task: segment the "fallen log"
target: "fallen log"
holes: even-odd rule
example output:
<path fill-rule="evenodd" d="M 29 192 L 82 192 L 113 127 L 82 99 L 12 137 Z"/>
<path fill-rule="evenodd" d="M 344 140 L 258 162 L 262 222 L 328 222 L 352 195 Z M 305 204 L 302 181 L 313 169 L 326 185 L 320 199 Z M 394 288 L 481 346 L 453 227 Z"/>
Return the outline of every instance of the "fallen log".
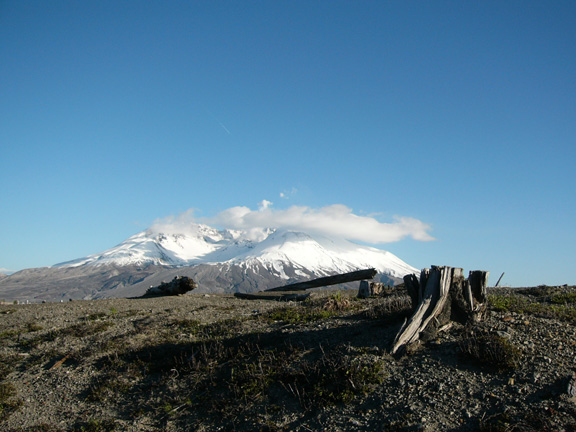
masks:
<path fill-rule="evenodd" d="M 195 289 L 199 285 L 190 278 L 186 276 L 175 276 L 171 282 L 164 282 L 160 285 L 156 287 L 150 287 L 146 292 L 143 297 L 168 296 L 172 296 L 184 294 L 190 291 Z"/>
<path fill-rule="evenodd" d="M 250 300 L 270 300 L 283 302 L 294 301 L 303 301 L 307 299 L 310 295 L 310 293 L 301 294 L 291 293 L 275 295 L 258 294 L 240 293 L 235 293 L 234 296 L 238 298 Z"/>
<path fill-rule="evenodd" d="M 487 280 L 489 272 L 483 271 L 470 271 L 468 279 L 463 278 L 463 269 L 444 266 L 432 266 L 432 269 L 422 269 L 419 282 L 415 275 L 408 275 L 404 277 L 405 284 L 412 301 L 413 314 L 402 326 L 397 334 L 392 347 L 392 353 L 396 353 L 401 348 L 416 342 L 420 340 L 420 336 L 424 333 L 430 338 L 451 321 L 456 321 L 464 324 L 478 322 L 483 318 L 487 305 Z"/>
<path fill-rule="evenodd" d="M 351 282 L 368 279 L 371 279 L 378 273 L 373 267 L 372 269 L 361 270 L 332 276 L 323 277 L 304 282 L 301 282 L 273 288 L 265 290 L 265 292 L 280 291 L 302 291 L 307 289 L 333 285 Z"/>

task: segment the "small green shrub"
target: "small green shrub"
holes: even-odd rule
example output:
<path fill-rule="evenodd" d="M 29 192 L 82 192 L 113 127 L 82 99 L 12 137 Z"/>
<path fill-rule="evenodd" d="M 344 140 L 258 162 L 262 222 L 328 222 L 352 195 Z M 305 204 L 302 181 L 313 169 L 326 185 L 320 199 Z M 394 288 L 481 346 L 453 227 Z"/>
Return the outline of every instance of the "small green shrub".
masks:
<path fill-rule="evenodd" d="M 16 389 L 13 384 L 6 382 L 0 382 L 0 420 L 4 420 L 8 418 L 11 414 L 20 408 L 24 404 L 21 400 L 13 398 L 17 395 Z"/>
<path fill-rule="evenodd" d="M 173 411 L 173 407 L 171 403 L 170 402 L 166 402 L 162 404 L 162 409 L 166 415 L 170 415 L 172 412 Z"/>
<path fill-rule="evenodd" d="M 23 328 L 6 330 L 0 333 L 0 339 L 8 339 L 22 334 L 34 332 L 39 331 L 43 329 L 43 327 L 33 322 L 29 322 Z"/>
<path fill-rule="evenodd" d="M 351 309 L 355 307 L 350 298 L 345 296 L 339 291 L 328 297 L 324 302 L 322 306 L 323 309 L 329 311 L 345 311 Z"/>
<path fill-rule="evenodd" d="M 43 327 L 33 322 L 29 322 L 28 324 L 27 322 L 27 330 L 28 332 L 32 332 L 39 331 L 43 329 Z"/>
<path fill-rule="evenodd" d="M 64 328 L 57 331 L 53 334 L 54 340 L 59 337 L 71 336 L 74 337 L 80 337 L 89 336 L 98 333 L 102 332 L 114 325 L 110 322 L 96 322 L 90 323 L 84 322 L 82 323 L 73 325 L 69 327 Z"/>
<path fill-rule="evenodd" d="M 521 352 L 508 340 L 498 335 L 490 333 L 476 335 L 472 334 L 461 340 L 459 344 L 462 354 L 478 362 L 483 366 L 486 366 L 500 370 L 518 368 L 521 357 Z"/>
<path fill-rule="evenodd" d="M 367 394 L 371 389 L 373 385 L 381 384 L 383 380 L 383 368 L 381 363 L 376 361 L 368 363 L 357 360 L 343 359 L 341 363 L 336 363 L 332 371 L 328 370 L 321 376 L 317 384 L 314 388 L 313 394 L 328 404 L 333 403 L 348 403 L 358 394 Z"/>
<path fill-rule="evenodd" d="M 329 318 L 335 314 L 333 312 L 325 309 L 307 307 L 299 305 L 300 306 L 286 306 L 273 309 L 263 316 L 266 319 L 270 321 L 281 321 L 293 324 L 303 324 L 317 321 Z"/>
<path fill-rule="evenodd" d="M 87 399 L 94 402 L 104 402 L 115 399 L 119 393 L 127 393 L 132 389 L 132 385 L 126 381 L 126 377 L 119 374 L 110 374 L 104 379 L 91 386 L 88 394 Z"/>
<path fill-rule="evenodd" d="M 394 322 L 402 319 L 410 315 L 412 311 L 411 299 L 407 296 L 403 295 L 393 295 L 379 299 L 368 309 L 364 312 L 364 316 L 369 319 L 375 319 L 382 320 L 386 323 Z"/>
<path fill-rule="evenodd" d="M 493 310 L 503 312 L 513 312 L 523 314 L 527 314 L 569 322 L 576 322 L 576 304 L 572 303 L 576 300 L 576 293 L 568 293 L 564 294 L 560 294 L 550 297 L 544 297 L 539 300 L 541 301 L 531 302 L 518 297 L 501 295 L 489 295 L 488 298 Z M 547 300 L 552 302 L 551 304 Z"/>
<path fill-rule="evenodd" d="M 90 321 L 94 321 L 103 319 L 107 317 L 108 315 L 104 312 L 95 312 L 97 313 L 93 313 L 86 316 L 86 320 Z"/>
<path fill-rule="evenodd" d="M 45 342 L 52 342 L 64 337 L 81 337 L 90 336 L 104 331 L 113 326 L 112 322 L 98 321 L 96 322 L 83 322 L 64 328 L 31 337 L 23 338 L 19 341 L 19 345 L 23 348 L 30 349 L 35 347 L 39 344 Z"/>
<path fill-rule="evenodd" d="M 76 432 L 112 432 L 118 430 L 118 424 L 113 420 L 109 419 L 101 420 L 96 419 L 92 419 L 84 423 L 81 423 L 76 425 L 73 430 Z"/>
<path fill-rule="evenodd" d="M 33 336 L 35 337 L 19 339 L 19 343 L 20 347 L 29 349 L 32 348 L 45 341 L 49 341 L 54 340 L 48 335 L 43 335 L 45 336 L 38 335 Z"/>
<path fill-rule="evenodd" d="M 544 285 L 539 285 L 541 286 L 526 288 L 517 291 L 521 294 L 539 298 L 548 297 L 552 296 L 558 292 L 558 288 Z"/>
<path fill-rule="evenodd" d="M 231 375 L 228 386 L 234 396 L 242 399 L 257 398 L 267 391 L 272 382 L 275 375 L 275 369 L 273 365 L 276 361 L 281 361 L 280 359 L 272 357 L 267 360 L 263 359 L 253 363 L 247 363 L 243 365 L 239 365 L 231 370 Z"/>
<path fill-rule="evenodd" d="M 8 339 L 19 334 L 18 330 L 7 330 L 0 333 L 0 340 L 3 339 Z"/>
<path fill-rule="evenodd" d="M 576 323 L 576 306 L 565 304 L 558 304 L 546 305 L 539 303 L 529 305 L 525 310 L 527 314 L 528 313 L 539 316 L 547 318 L 557 319 L 563 321 Z"/>
<path fill-rule="evenodd" d="M 18 429 L 18 432 L 63 432 L 62 428 L 53 424 L 45 423 L 41 423 L 36 425 L 26 427 L 26 429 Z"/>
<path fill-rule="evenodd" d="M 542 413 L 529 408 L 525 411 L 511 411 L 497 412 L 489 416 L 482 418 L 479 425 L 479 432 L 509 432 L 513 431 L 524 432 L 534 432 L 564 430 L 571 431 L 576 430 L 573 425 L 569 424 L 567 428 L 559 428 L 554 417 L 557 413 L 554 411 L 549 411 L 548 415 L 542 415 Z"/>
<path fill-rule="evenodd" d="M 0 354 L 0 380 L 4 379 L 14 370 L 16 366 L 18 361 L 18 357 L 14 355 L 10 355 Z"/>
<path fill-rule="evenodd" d="M 574 293 L 565 293 L 559 294 L 552 296 L 551 300 L 550 301 L 555 304 L 569 304 L 576 303 L 576 292 L 572 292 Z"/>
<path fill-rule="evenodd" d="M 200 321 L 193 319 L 179 319 L 181 320 L 176 320 L 169 325 L 174 329 L 180 331 L 188 333 L 191 335 L 195 335 L 199 334 L 203 326 L 203 325 Z"/>
<path fill-rule="evenodd" d="M 488 299 L 489 303 L 493 310 L 503 312 L 516 311 L 523 305 L 527 303 L 515 297 L 505 295 L 488 295 Z"/>
<path fill-rule="evenodd" d="M 300 404 L 304 409 L 310 410 L 341 403 L 349 403 L 356 395 L 369 393 L 375 386 L 381 384 L 385 376 L 383 363 L 380 359 L 371 357 L 357 356 L 347 352 L 342 346 L 329 351 L 321 350 L 321 356 L 315 359 L 304 360 L 279 372 L 277 378 L 287 390 L 297 397 Z"/>
<path fill-rule="evenodd" d="M 241 332 L 243 324 L 242 325 L 242 320 L 237 318 L 238 319 L 227 319 L 215 322 L 210 324 L 202 325 L 199 330 L 198 335 L 199 339 L 203 340 L 207 340 L 227 338 L 233 337 Z"/>

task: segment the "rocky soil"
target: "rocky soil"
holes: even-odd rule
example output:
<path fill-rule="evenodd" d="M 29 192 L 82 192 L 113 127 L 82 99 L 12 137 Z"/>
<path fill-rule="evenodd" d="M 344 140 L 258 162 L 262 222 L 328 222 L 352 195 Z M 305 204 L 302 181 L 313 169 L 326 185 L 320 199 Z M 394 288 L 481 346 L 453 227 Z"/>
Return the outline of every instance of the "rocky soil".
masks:
<path fill-rule="evenodd" d="M 266 300 L 241 300 L 229 295 L 196 294 L 148 299 L 120 299 L 0 306 L 0 429 L 8 431 L 150 431 L 161 430 L 362 431 L 384 430 L 404 431 L 576 431 L 576 289 L 572 287 L 540 287 L 528 289 L 491 289 L 491 308 L 485 321 L 470 329 L 457 324 L 397 357 L 389 354 L 390 345 L 404 318 L 409 315 L 409 299 L 404 295 L 356 300 L 351 294 L 317 291 L 307 302 L 282 304 Z"/>

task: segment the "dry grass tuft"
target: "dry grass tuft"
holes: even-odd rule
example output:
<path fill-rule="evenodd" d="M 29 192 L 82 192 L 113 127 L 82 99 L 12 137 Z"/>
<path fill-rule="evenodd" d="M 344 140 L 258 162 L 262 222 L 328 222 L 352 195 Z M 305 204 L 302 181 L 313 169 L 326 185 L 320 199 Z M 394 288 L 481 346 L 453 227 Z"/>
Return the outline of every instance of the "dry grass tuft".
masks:
<path fill-rule="evenodd" d="M 487 331 L 470 330 L 459 342 L 459 346 L 462 354 L 467 357 L 476 361 L 482 366 L 499 370 L 514 369 L 519 366 L 522 355 L 521 351 L 517 348 L 506 338 Z"/>

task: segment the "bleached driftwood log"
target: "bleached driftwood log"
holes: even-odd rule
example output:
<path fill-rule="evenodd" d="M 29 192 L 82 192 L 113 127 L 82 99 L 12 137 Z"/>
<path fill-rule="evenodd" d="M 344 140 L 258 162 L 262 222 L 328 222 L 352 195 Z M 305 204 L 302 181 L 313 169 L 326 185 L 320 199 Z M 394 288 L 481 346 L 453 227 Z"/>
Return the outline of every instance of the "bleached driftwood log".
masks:
<path fill-rule="evenodd" d="M 426 332 L 429 338 L 450 321 L 457 321 L 463 323 L 480 321 L 483 317 L 487 304 L 486 288 L 489 272 L 483 271 L 470 271 L 468 279 L 463 278 L 463 269 L 444 266 L 432 266 L 432 269 L 422 269 L 419 281 L 415 275 L 408 275 L 404 277 L 405 284 L 412 301 L 413 314 L 403 325 L 395 338 L 392 349 L 392 353 L 396 353 L 400 348 L 418 341 L 421 335 Z"/>

